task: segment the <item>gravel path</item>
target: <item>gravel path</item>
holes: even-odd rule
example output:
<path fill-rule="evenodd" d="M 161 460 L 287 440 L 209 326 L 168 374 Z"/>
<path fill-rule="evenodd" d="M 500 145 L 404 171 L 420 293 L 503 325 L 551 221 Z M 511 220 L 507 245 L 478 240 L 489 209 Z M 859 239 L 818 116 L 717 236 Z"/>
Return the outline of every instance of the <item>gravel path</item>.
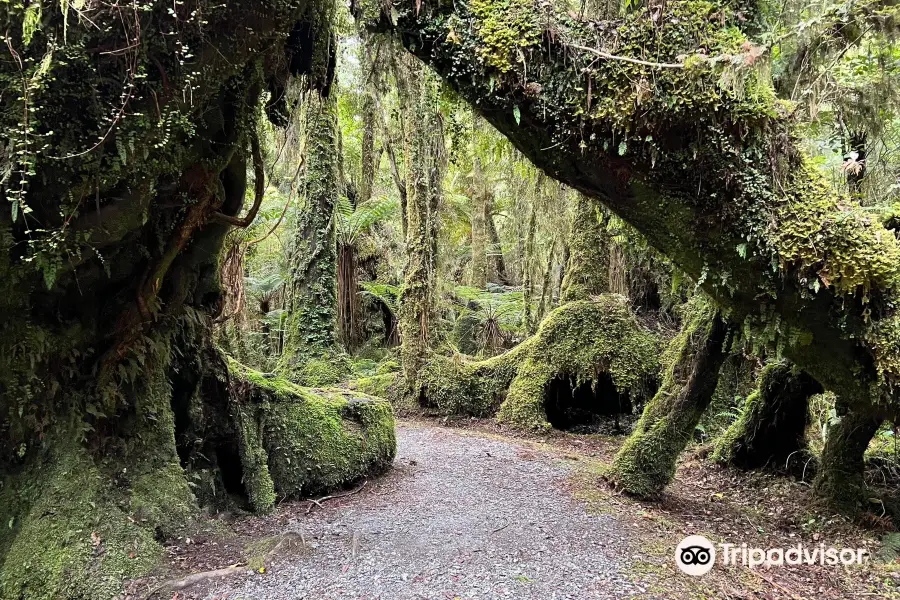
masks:
<path fill-rule="evenodd" d="M 512 442 L 473 436 L 433 427 L 406 425 L 398 426 L 398 455 L 393 472 L 371 490 L 327 505 L 325 509 L 291 522 L 286 530 L 301 533 L 312 551 L 286 554 L 276 558 L 268 574 L 230 583 L 229 600 L 317 600 L 350 599 L 382 600 L 569 599 L 625 598 L 643 591 L 631 581 L 620 565 L 631 555 L 623 530 L 612 515 L 591 516 L 560 487 L 570 468 L 560 460 L 538 454 Z"/>

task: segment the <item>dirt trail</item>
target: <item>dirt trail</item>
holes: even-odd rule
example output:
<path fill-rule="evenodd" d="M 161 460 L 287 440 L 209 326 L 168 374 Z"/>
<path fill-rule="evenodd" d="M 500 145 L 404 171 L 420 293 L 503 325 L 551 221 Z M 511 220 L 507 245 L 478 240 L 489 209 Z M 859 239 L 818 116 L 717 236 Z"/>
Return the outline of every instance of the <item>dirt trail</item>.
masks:
<path fill-rule="evenodd" d="M 282 553 L 271 562 L 268 574 L 215 583 L 208 597 L 251 600 L 410 599 L 566 599 L 621 598 L 644 592 L 622 569 L 631 554 L 624 530 L 613 516 L 592 516 L 562 488 L 571 468 L 564 461 L 506 441 L 468 435 L 434 427 L 404 424 L 398 427 L 398 454 L 394 471 L 366 492 L 342 499 L 310 514 L 290 520 L 284 531 L 302 534 L 306 551 Z"/>

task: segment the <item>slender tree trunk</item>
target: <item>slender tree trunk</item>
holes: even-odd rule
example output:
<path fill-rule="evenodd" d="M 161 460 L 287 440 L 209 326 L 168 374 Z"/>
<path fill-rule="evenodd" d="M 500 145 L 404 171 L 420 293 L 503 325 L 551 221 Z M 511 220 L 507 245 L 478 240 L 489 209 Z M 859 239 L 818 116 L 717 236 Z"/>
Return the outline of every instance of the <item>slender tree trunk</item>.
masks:
<path fill-rule="evenodd" d="M 471 237 L 471 285 L 478 289 L 485 289 L 488 275 L 487 254 L 487 242 L 488 232 L 487 228 L 488 210 L 488 193 L 480 160 L 476 158 L 473 165 L 472 190 Z"/>
<path fill-rule="evenodd" d="M 692 437 L 696 427 L 713 396 L 717 384 L 719 370 L 726 357 L 725 345 L 728 335 L 728 328 L 719 310 L 711 306 L 706 299 L 695 297 L 692 301 L 692 314 L 670 346 L 664 359 L 668 364 L 663 383 L 654 397 L 647 405 L 633 432 L 614 458 L 613 465 L 607 476 L 612 483 L 627 493 L 646 498 L 657 497 L 674 477 L 677 459 Z"/>
<path fill-rule="evenodd" d="M 536 325 L 532 312 L 533 292 L 533 273 L 535 245 L 537 202 L 538 197 L 542 192 L 543 175 L 540 175 L 535 186 L 534 197 L 530 207 L 524 250 L 522 269 L 523 307 L 523 322 L 526 332 L 530 335 L 534 333 Z"/>
<path fill-rule="evenodd" d="M 497 282 L 506 285 L 512 285 L 508 275 L 502 245 L 494 219 L 493 208 L 493 194 L 488 194 L 487 201 L 486 219 L 488 230 L 488 237 L 490 245 L 489 254 L 493 259 L 493 270 L 496 275 Z"/>
<path fill-rule="evenodd" d="M 313 99 L 307 110 L 307 172 L 304 186 L 306 203 L 297 223 L 291 260 L 291 307 L 286 327 L 285 346 L 282 362 L 289 369 L 301 367 L 307 359 L 322 356 L 334 348 L 335 340 L 337 294 L 336 271 L 336 249 L 334 225 L 334 209 L 337 198 L 337 173 L 338 163 L 337 146 L 336 95 Z"/>
<path fill-rule="evenodd" d="M 610 240 L 603 217 L 597 204 L 582 194 L 578 194 L 572 221 L 569 245 L 570 250 L 568 264 L 562 285 L 561 302 L 581 300 L 609 291 L 609 252 Z"/>
<path fill-rule="evenodd" d="M 539 305 L 537 322 L 540 322 L 546 315 L 548 303 L 548 296 L 551 292 L 551 280 L 552 278 L 556 246 L 556 239 L 552 240 L 549 248 L 546 268 L 544 271 L 541 289 L 541 293 Z"/>

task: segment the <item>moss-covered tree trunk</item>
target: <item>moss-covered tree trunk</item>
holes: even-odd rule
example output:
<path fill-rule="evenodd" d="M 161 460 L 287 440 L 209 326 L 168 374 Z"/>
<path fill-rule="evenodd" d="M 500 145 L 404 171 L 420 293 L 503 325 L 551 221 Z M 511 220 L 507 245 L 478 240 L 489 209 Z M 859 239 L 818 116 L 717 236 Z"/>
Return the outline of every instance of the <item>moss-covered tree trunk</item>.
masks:
<path fill-rule="evenodd" d="M 492 265 L 492 271 L 491 275 L 496 276 L 496 281 L 504 285 L 510 285 L 511 281 L 507 269 L 501 240 L 496 225 L 494 218 L 494 195 L 489 193 L 486 199 L 486 221 L 489 245 L 488 254 L 491 259 Z"/>
<path fill-rule="evenodd" d="M 480 159 L 475 158 L 473 166 L 472 183 L 471 243 L 471 285 L 478 289 L 485 289 L 488 277 L 487 246 L 488 241 L 489 195 L 483 173 Z"/>
<path fill-rule="evenodd" d="M 535 241 L 537 225 L 537 212 L 538 198 L 542 191 L 543 174 L 540 174 L 535 185 L 528 219 L 523 251 L 522 266 L 522 274 L 521 278 L 523 291 L 523 323 L 525 331 L 530 335 L 534 333 L 538 322 L 533 313 L 535 246 Z"/>
<path fill-rule="evenodd" d="M 778 361 L 766 366 L 760 376 L 758 387 L 746 400 L 740 416 L 716 442 L 714 459 L 745 469 L 753 469 L 767 466 L 785 469 L 790 456 L 804 448 L 806 444 L 806 429 L 809 423 L 808 401 L 811 396 L 822 392 L 821 385 L 805 373 L 800 372 L 787 361 Z"/>
<path fill-rule="evenodd" d="M 833 505 L 852 513 L 858 511 L 867 505 L 863 475 L 865 450 L 884 420 L 883 414 L 851 410 L 840 397 L 837 403 L 837 410 L 840 420 L 830 426 L 820 459 L 817 473 L 813 485 L 814 491 Z"/>
<path fill-rule="evenodd" d="M 703 298 L 696 297 L 692 300 L 691 312 L 678 336 L 672 341 L 664 359 L 668 364 L 661 387 L 646 407 L 634 430 L 617 454 L 607 477 L 617 487 L 627 493 L 646 498 L 657 497 L 674 477 L 677 459 L 693 436 L 695 429 L 711 400 L 717 384 L 719 371 L 727 355 L 726 346 L 729 329 L 719 311 Z"/>
<path fill-rule="evenodd" d="M 575 208 L 572 220 L 568 262 L 561 288 L 561 302 L 581 300 L 609 291 L 609 263 L 610 237 L 598 205 L 582 194 L 577 194 Z"/>
<path fill-rule="evenodd" d="M 418 373 L 426 358 L 430 334 L 434 297 L 437 226 L 437 207 L 441 192 L 443 173 L 442 139 L 432 86 L 423 66 L 407 60 L 400 90 L 405 113 L 406 205 L 406 220 L 407 226 L 406 245 L 407 263 L 404 275 L 404 285 L 400 296 L 399 327 L 403 371 L 409 385 L 414 386 Z"/>
<path fill-rule="evenodd" d="M 321 358 L 334 348 L 335 340 L 337 294 L 336 251 L 334 212 L 338 192 L 337 185 L 338 152 L 337 145 L 336 95 L 314 98 L 307 108 L 306 128 L 307 136 L 307 171 L 305 177 L 305 205 L 297 221 L 291 259 L 291 296 L 290 313 L 287 321 L 283 364 L 290 370 L 299 369 L 300 373 L 309 359 Z"/>
<path fill-rule="evenodd" d="M 784 355 L 823 384 L 864 407 L 879 403 L 897 409 L 893 391 L 900 382 L 900 316 L 895 299 L 900 286 L 900 242 L 874 219 L 829 186 L 801 152 L 789 109 L 776 98 L 763 51 L 751 38 L 758 6 L 751 2 L 669 0 L 656 19 L 645 6 L 615 21 L 594 25 L 536 0 L 478 0 L 422 4 L 401 0 L 384 12 L 373 2 L 360 6 L 370 28 L 395 31 L 406 47 L 437 70 L 483 116 L 549 175 L 600 201 L 636 229 L 728 310 L 731 321 L 744 323 L 763 338 L 779 343 Z"/>
<path fill-rule="evenodd" d="M 219 502 L 230 492 L 246 496 L 228 394 L 221 389 L 230 374 L 209 346 L 210 319 L 221 309 L 218 256 L 228 228 L 250 222 L 264 190 L 264 173 L 256 131 L 264 111 L 277 122 L 283 115 L 279 92 L 293 75 L 306 75 L 316 87 L 306 59 L 316 46 L 310 21 L 327 9 L 315 3 L 238 1 L 225 3 L 145 3 L 135 15 L 104 3 L 84 3 L 76 14 L 68 3 L 7 3 L 0 5 L 0 17 L 14 60 L 0 61 L 0 125 L 6 134 L 0 159 L 2 208 L 0 217 L 0 473 L 0 598 L 54 600 L 115 597 L 125 578 L 146 574 L 164 553 L 160 540 L 185 529 L 214 491 Z M 254 174 L 253 203 L 242 218 L 249 168 Z M 266 88 L 272 91 L 273 105 L 261 104 Z"/>

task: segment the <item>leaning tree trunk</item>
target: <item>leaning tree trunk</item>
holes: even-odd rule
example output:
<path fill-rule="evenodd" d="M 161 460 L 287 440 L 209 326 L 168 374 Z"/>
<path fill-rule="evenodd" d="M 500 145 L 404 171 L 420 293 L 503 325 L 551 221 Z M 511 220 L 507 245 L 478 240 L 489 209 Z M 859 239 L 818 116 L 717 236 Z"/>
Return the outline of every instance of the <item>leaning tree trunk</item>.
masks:
<path fill-rule="evenodd" d="M 10 200 L 0 212 L 0 497 L 0 597 L 12 599 L 109 598 L 120 594 L 122 579 L 146 574 L 165 553 L 159 541 L 186 528 L 215 481 L 246 497 L 241 480 L 246 462 L 234 457 L 237 422 L 229 409 L 230 393 L 202 390 L 197 381 L 228 382 L 229 372 L 207 352 L 210 318 L 220 310 L 218 255 L 228 227 L 250 223 L 262 199 L 264 170 L 256 134 L 264 90 L 281 90 L 291 76 L 306 74 L 314 87 L 323 82 L 308 70 L 307 58 L 317 47 L 311 37 L 327 7 L 303 1 L 271 3 L 241 0 L 197 10 L 193 4 L 150 2 L 134 13 L 106 3 L 83 3 L 78 12 L 64 15 L 70 3 L 3 3 L 0 8 L 10 59 L 0 62 L 0 125 L 5 133 L 0 159 L 2 197 Z M 254 204 L 242 218 L 248 166 L 255 172 Z M 278 119 L 280 93 L 273 93 L 269 116 Z"/>
<path fill-rule="evenodd" d="M 627 493 L 646 498 L 656 497 L 674 477 L 677 459 L 692 437 L 696 427 L 711 400 L 717 384 L 719 370 L 727 355 L 725 348 L 728 328 L 719 310 L 710 305 L 705 299 L 696 296 L 691 300 L 692 312 L 679 334 L 672 342 L 664 359 L 668 364 L 662 385 L 654 397 L 647 405 L 633 432 L 617 454 L 607 477 L 617 487 Z"/>
<path fill-rule="evenodd" d="M 713 459 L 745 469 L 753 469 L 767 466 L 786 469 L 790 456 L 806 447 L 806 429 L 809 423 L 808 401 L 811 396 L 822 392 L 821 385 L 805 373 L 799 371 L 785 360 L 767 365 L 760 376 L 758 388 L 746 400 L 740 416 L 716 442 Z"/>
<path fill-rule="evenodd" d="M 578 194 L 572 221 L 569 245 L 569 255 L 561 290 L 561 302 L 587 299 L 593 296 L 609 291 L 609 263 L 610 237 L 607 231 L 602 214 L 596 204 L 582 194 Z"/>
<path fill-rule="evenodd" d="M 775 97 L 764 51 L 746 36 L 758 12 L 754 2 L 698 4 L 689 0 L 669 0 L 656 18 L 644 7 L 618 20 L 593 25 L 537 0 L 514 0 L 512 6 L 492 0 L 424 3 L 400 0 L 387 11 L 375 2 L 356 7 L 371 28 L 395 31 L 405 46 L 433 67 L 493 125 L 545 172 L 603 203 L 642 234 L 729 311 L 729 317 L 779 344 L 784 355 L 827 387 L 865 407 L 880 402 L 896 411 L 893 391 L 900 382 L 900 321 L 895 300 L 900 283 L 900 242 L 878 222 L 829 186 L 801 152 L 790 113 Z"/>

